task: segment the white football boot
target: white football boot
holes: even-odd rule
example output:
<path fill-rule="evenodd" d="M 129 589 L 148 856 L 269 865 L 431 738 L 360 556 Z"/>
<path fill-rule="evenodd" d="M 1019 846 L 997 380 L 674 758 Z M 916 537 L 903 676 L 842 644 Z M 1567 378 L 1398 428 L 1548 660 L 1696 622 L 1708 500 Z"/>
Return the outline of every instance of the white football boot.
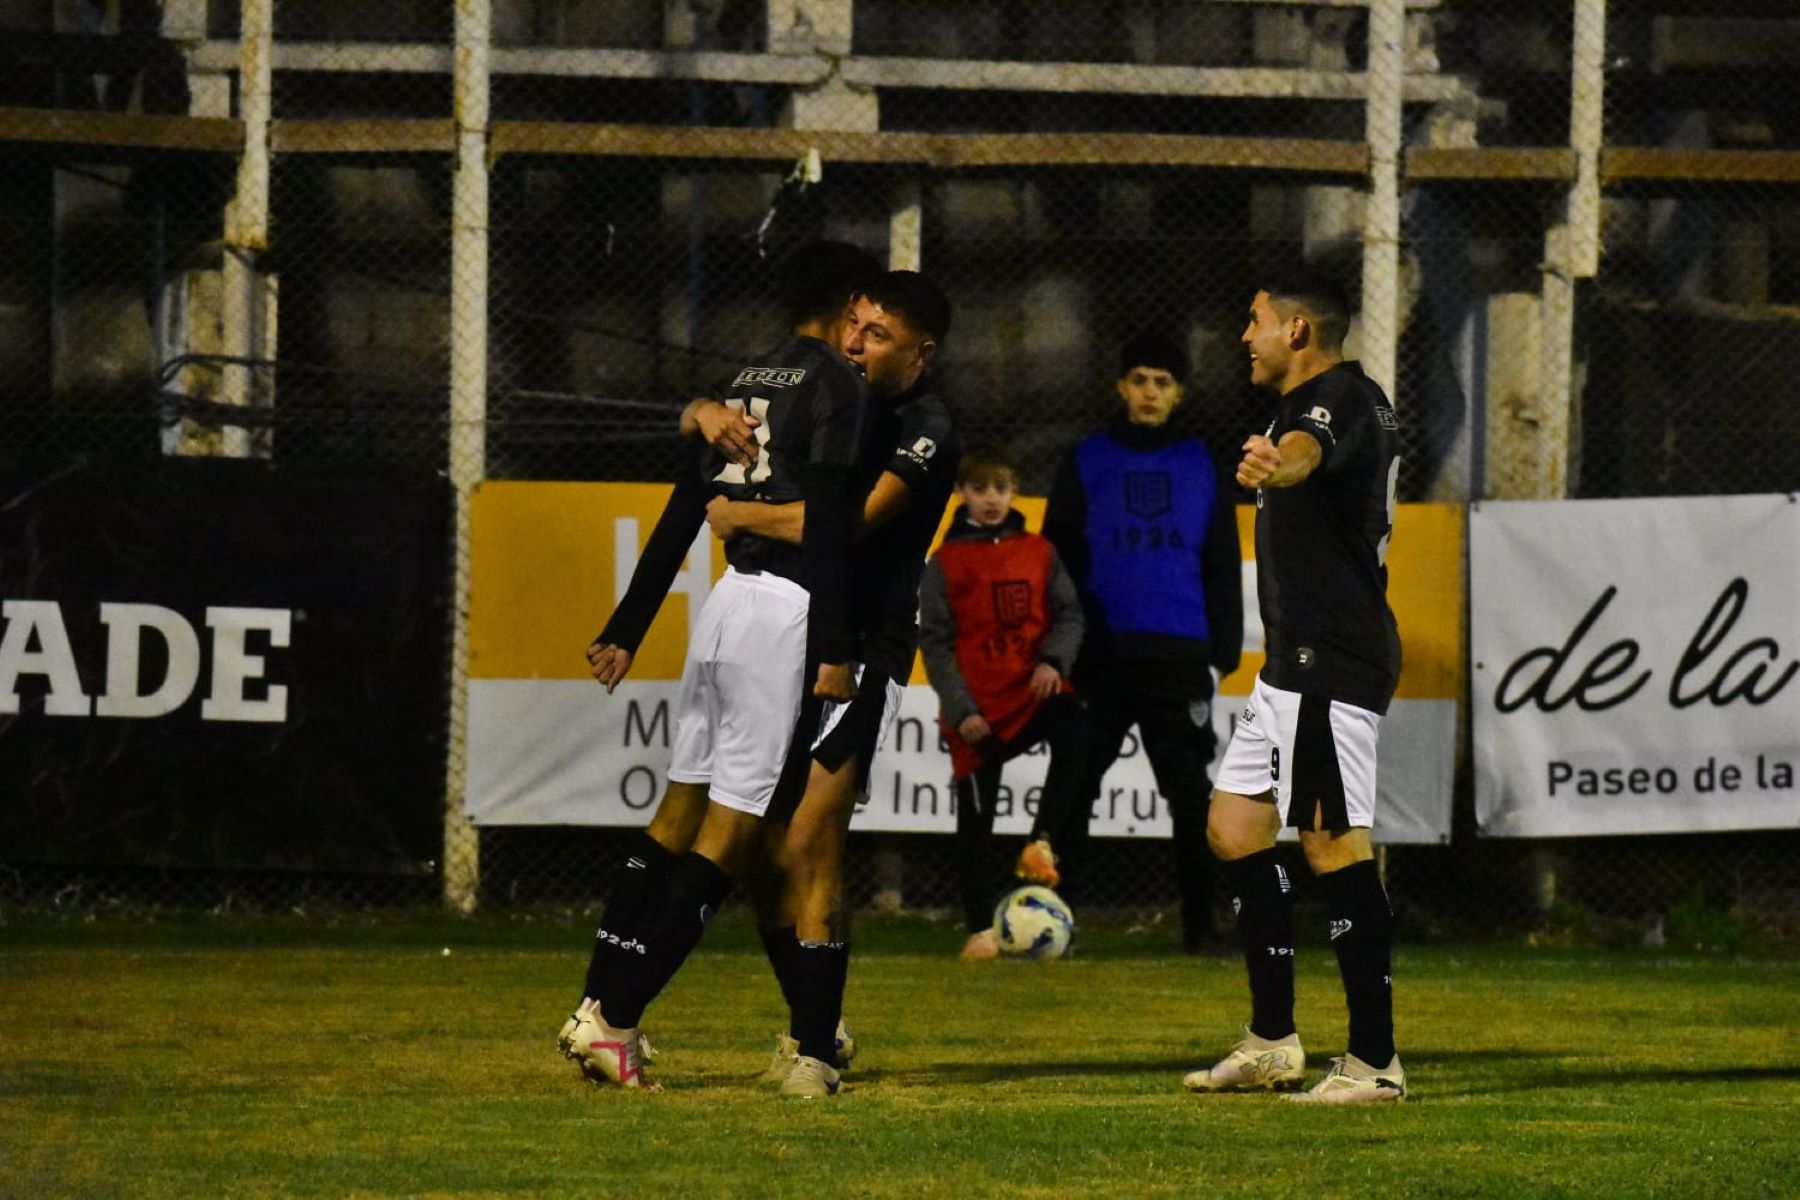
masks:
<path fill-rule="evenodd" d="M 558 1040 L 564 1055 L 577 1063 L 586 1078 L 597 1083 L 631 1089 L 658 1090 L 644 1075 L 647 1045 L 638 1029 L 617 1029 L 605 1023 L 593 1001 L 585 1001 L 564 1025 Z"/>
<path fill-rule="evenodd" d="M 807 1056 L 796 1056 L 781 1084 L 780 1093 L 783 1097 L 806 1099 L 821 1099 L 836 1096 L 841 1088 L 841 1074 L 839 1070 L 815 1058 Z"/>
<path fill-rule="evenodd" d="M 1226 1057 L 1211 1067 L 1193 1071 L 1183 1077 L 1183 1086 L 1189 1091 L 1203 1093 L 1229 1093 L 1263 1091 L 1296 1092 L 1303 1082 L 1305 1053 L 1296 1033 L 1272 1041 L 1258 1037 L 1246 1025 L 1243 1038 Z"/>
<path fill-rule="evenodd" d="M 776 1046 L 769 1065 L 759 1078 L 764 1082 L 780 1083 L 786 1080 L 797 1057 L 799 1044 L 787 1031 L 778 1035 Z M 856 1043 L 852 1033 L 844 1021 L 840 1020 L 836 1032 L 836 1045 L 839 1071 L 847 1071 L 856 1053 Z"/>
<path fill-rule="evenodd" d="M 585 997 L 578 1009 L 568 1017 L 558 1034 L 558 1047 L 565 1057 L 575 1061 L 580 1058 L 575 1052 L 578 1029 L 585 1015 L 591 1018 L 596 1010 L 598 1002 Z M 638 1047 L 641 1058 L 647 1063 L 654 1063 L 660 1054 L 641 1029 L 638 1033 Z"/>
<path fill-rule="evenodd" d="M 1406 1095 L 1405 1076 L 1397 1053 L 1385 1068 L 1375 1068 L 1353 1055 L 1347 1053 L 1342 1057 L 1333 1058 L 1331 1067 L 1323 1079 L 1308 1091 L 1285 1097 L 1289 1100 L 1305 1103 L 1370 1103 L 1403 1101 Z"/>

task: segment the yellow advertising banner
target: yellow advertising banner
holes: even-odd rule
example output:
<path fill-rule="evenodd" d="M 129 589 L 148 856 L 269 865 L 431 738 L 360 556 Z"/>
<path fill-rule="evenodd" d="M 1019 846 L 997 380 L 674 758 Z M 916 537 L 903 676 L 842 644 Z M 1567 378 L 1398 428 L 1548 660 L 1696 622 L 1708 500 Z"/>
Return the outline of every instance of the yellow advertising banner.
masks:
<path fill-rule="evenodd" d="M 584 653 L 625 589 L 670 490 L 666 484 L 491 482 L 478 487 L 472 506 L 472 569 L 469 647 L 467 812 L 479 824 L 641 825 L 653 810 L 664 785 L 689 622 L 724 567 L 721 546 L 703 526 L 625 681 L 609 696 L 590 679 Z M 1442 842 L 1449 838 L 1457 704 L 1462 691 L 1463 515 L 1454 505 L 1400 507 L 1390 555 L 1390 596 L 1402 629 L 1405 664 L 1398 695 L 1382 723 L 1375 836 L 1386 842 Z M 871 789 L 853 822 L 858 829 L 948 833 L 954 825 L 947 754 L 938 733 L 936 698 L 916 663 L 896 720 L 871 770 Z M 1092 829 L 1096 836 L 1168 836 L 1168 817 L 1147 762 L 1132 735 L 1095 799 Z M 1221 746 L 1262 662 L 1254 563 L 1245 558 L 1246 639 L 1242 668 L 1225 680 L 1209 715 Z M 1009 763 L 996 803 L 997 830 L 1022 834 L 1034 810 L 1046 759 L 1039 753 Z M 1022 497 L 1018 505 L 1032 528 L 1041 526 L 1043 500 Z M 1245 554 L 1253 553 L 1253 508 L 1238 509 Z"/>
<path fill-rule="evenodd" d="M 588 679 L 585 649 L 598 633 L 622 592 L 669 494 L 668 484 L 489 482 L 478 486 L 473 503 L 469 674 L 474 679 Z M 1411 504 L 1398 506 L 1389 558 L 1389 597 L 1404 638 L 1404 663 L 1398 698 L 1454 699 L 1461 694 L 1463 678 L 1463 509 L 1457 505 Z M 721 544 L 703 531 L 704 575 L 690 560 L 637 653 L 630 676 L 637 681 L 679 679 L 690 616 L 725 567 Z M 1249 628 L 1242 665 L 1222 686 L 1226 694 L 1247 695 L 1263 660 L 1254 600 L 1254 571 L 1246 570 L 1246 615 Z M 1239 506 L 1240 537 L 1247 563 L 1253 554 L 1254 507 Z M 1041 527 L 1044 499 L 1022 496 L 1016 504 L 1033 530 Z M 926 683 L 916 663 L 912 683 Z"/>

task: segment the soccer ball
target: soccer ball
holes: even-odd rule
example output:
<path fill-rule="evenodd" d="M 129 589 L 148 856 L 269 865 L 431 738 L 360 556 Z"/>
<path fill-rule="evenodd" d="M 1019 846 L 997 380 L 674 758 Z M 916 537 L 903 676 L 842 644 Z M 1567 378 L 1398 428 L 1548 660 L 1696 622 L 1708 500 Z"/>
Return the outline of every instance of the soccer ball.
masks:
<path fill-rule="evenodd" d="M 1011 892 L 1001 900 L 995 911 L 995 928 L 1002 953 L 1042 960 L 1058 958 L 1068 950 L 1074 930 L 1074 917 L 1068 906 L 1054 891 L 1042 886 L 1026 886 Z"/>

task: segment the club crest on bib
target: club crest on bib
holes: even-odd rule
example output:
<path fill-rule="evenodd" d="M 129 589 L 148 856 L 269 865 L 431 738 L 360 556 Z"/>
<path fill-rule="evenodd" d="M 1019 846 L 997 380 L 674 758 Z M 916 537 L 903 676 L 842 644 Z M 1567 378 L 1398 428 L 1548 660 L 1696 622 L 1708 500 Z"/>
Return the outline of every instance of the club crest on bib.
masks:
<path fill-rule="evenodd" d="M 1172 487 L 1169 474 L 1162 471 L 1127 471 L 1124 475 L 1126 509 L 1131 515 L 1144 519 L 1151 519 L 1162 516 L 1171 509 Z"/>

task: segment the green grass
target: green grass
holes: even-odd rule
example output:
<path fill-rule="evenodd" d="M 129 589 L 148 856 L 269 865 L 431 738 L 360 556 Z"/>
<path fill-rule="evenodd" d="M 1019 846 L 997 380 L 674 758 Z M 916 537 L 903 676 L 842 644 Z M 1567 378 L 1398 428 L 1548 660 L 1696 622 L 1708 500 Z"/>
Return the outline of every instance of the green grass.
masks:
<path fill-rule="evenodd" d="M 1516 947 L 1401 948 L 1396 961 L 1399 1038 L 1414 1096 L 1404 1106 L 1322 1111 L 1259 1097 L 1192 1098 L 1179 1091 L 1180 1072 L 1227 1049 L 1245 1008 L 1241 967 L 1233 958 L 1181 958 L 1145 936 L 1093 931 L 1072 962 L 960 964 L 955 931 L 919 922 L 864 923 L 848 1003 L 862 1046 L 851 1090 L 833 1102 L 786 1103 L 755 1082 L 783 1016 L 750 931 L 725 919 L 645 1022 L 662 1050 L 659 1096 L 602 1091 L 583 1084 L 552 1043 L 586 963 L 587 919 L 215 919 L 58 921 L 10 918 L 0 926 L 0 1195 L 524 1195 L 1181 1196 L 1207 1193 L 1285 1195 L 1792 1195 L 1800 1175 L 1800 1052 L 1794 1032 L 1800 961 Z M 1299 1020 L 1316 1065 L 1343 1049 L 1343 1008 L 1328 947 L 1302 946 Z"/>

